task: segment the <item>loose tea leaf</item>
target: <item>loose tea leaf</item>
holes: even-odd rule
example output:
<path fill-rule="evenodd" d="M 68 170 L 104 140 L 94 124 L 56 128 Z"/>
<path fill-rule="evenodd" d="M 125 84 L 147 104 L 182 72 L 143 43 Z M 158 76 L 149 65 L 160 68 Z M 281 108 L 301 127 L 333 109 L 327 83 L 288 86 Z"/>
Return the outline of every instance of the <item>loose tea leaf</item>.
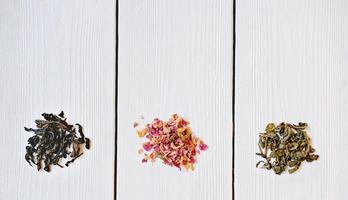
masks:
<path fill-rule="evenodd" d="M 189 126 L 189 122 L 185 120 L 181 117 L 175 114 L 167 121 L 162 121 L 156 118 L 151 124 L 147 124 L 142 130 L 137 130 L 137 135 L 140 137 L 145 137 L 148 141 L 143 144 L 143 148 L 139 150 L 139 153 L 144 155 L 142 162 L 147 162 L 149 159 L 153 162 L 158 158 L 162 160 L 165 165 L 174 166 L 180 169 L 183 167 L 187 170 L 194 170 L 194 164 L 196 161 L 195 157 L 198 152 L 206 150 L 208 147 L 202 140 L 194 136 Z"/>
<path fill-rule="evenodd" d="M 260 133 L 259 138 L 258 146 L 260 152 L 255 154 L 265 159 L 260 161 L 256 165 L 256 167 L 260 167 L 269 170 L 273 169 L 276 174 L 280 174 L 288 168 L 288 172 L 291 174 L 297 171 L 303 161 L 311 162 L 318 159 L 320 157 L 318 155 L 314 154 L 315 150 L 311 145 L 309 136 L 307 134 L 306 129 L 308 125 L 305 123 L 301 123 L 301 122 L 297 125 L 285 123 L 283 122 L 276 126 L 275 124 L 269 123 L 266 128 L 264 133 Z"/>
<path fill-rule="evenodd" d="M 63 168 L 64 167 L 60 164 L 60 160 L 70 158 L 65 164 L 67 168 L 72 163 L 83 154 L 83 144 L 87 150 L 90 148 L 90 139 L 84 135 L 82 126 L 79 124 L 71 125 L 66 122 L 66 118 L 64 117 L 64 113 L 63 111 L 58 115 L 43 113 L 42 115 L 45 120 L 35 120 L 36 125 L 37 129 L 29 128 L 24 127 L 25 131 L 34 133 L 34 135 L 28 139 L 28 146 L 26 146 L 26 153 L 25 158 L 29 165 L 33 164 L 37 166 L 37 170 L 43 169 L 49 173 L 51 165 L 57 165 Z"/>

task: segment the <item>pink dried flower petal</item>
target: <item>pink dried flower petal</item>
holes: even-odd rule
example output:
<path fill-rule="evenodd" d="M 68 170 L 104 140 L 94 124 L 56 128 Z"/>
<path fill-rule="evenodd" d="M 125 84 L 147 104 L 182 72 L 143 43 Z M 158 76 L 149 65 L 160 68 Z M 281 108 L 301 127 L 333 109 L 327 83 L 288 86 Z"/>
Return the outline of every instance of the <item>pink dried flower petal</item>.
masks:
<path fill-rule="evenodd" d="M 145 151 L 150 151 L 152 148 L 152 143 L 151 145 L 148 141 L 147 143 L 145 143 L 144 142 L 143 147 Z"/>
<path fill-rule="evenodd" d="M 192 163 L 192 164 L 196 162 L 195 158 L 193 157 L 192 157 L 190 162 Z"/>
<path fill-rule="evenodd" d="M 199 149 L 202 151 L 204 151 L 208 149 L 208 146 L 206 144 L 202 143 L 199 144 Z"/>
<path fill-rule="evenodd" d="M 160 151 L 160 147 L 159 146 L 155 146 L 154 149 L 157 153 L 158 152 Z"/>

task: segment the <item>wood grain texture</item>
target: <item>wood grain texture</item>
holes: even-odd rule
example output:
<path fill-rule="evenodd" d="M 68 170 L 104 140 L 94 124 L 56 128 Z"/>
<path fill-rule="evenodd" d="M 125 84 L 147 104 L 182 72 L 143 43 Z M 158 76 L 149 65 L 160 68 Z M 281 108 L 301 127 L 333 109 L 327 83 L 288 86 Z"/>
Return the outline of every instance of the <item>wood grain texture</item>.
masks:
<path fill-rule="evenodd" d="M 119 48 L 118 143 L 117 200 L 124 200 L 142 199 L 147 200 L 191 200 L 195 199 L 206 200 L 223 200 L 232 198 L 232 65 L 232 0 L 178 0 L 174 1 L 166 0 L 120 0 Z M 188 172 L 165 166 L 161 162 L 141 164 L 141 156 L 137 152 L 141 147 L 143 140 L 136 137 L 133 123 L 141 114 L 145 117 L 144 122 L 150 122 L 154 118 L 168 119 L 173 113 L 177 113 L 190 121 L 194 133 L 209 145 L 209 149 L 200 155 L 194 172 Z"/>
<path fill-rule="evenodd" d="M 0 199 L 9 200 L 29 200 L 93 199 L 113 200 L 114 175 L 115 93 L 115 1 L 73 0 L 32 1 L 20 0 L 16 1 L 2 0 L 0 4 L 0 104 L 1 111 L 0 120 L 0 151 L 1 155 L 0 170 Z M 34 126 L 34 120 L 41 117 L 42 112 L 59 112 L 65 110 L 69 122 L 80 122 L 84 127 L 86 135 L 92 139 L 92 148 L 68 168 L 64 169 L 54 167 L 51 173 L 39 172 L 29 166 L 24 159 L 25 148 L 29 134 L 24 131 L 23 126 Z"/>
<path fill-rule="evenodd" d="M 237 0 L 237 22 L 236 99 L 236 200 L 245 199 L 272 200 L 280 199 L 285 200 L 301 199 L 316 200 L 345 200 L 348 196 L 348 176 L 346 171 L 348 167 L 348 150 L 347 146 L 348 136 L 348 89 L 348 45 L 348 2 L 343 0 L 328 1 L 322 0 L 315 0 L 305 1 L 299 0 L 277 1 Z M 254 154 L 257 150 L 258 133 L 262 131 L 268 122 L 281 122 L 284 121 L 296 123 L 300 121 L 308 122 L 310 126 L 309 133 L 313 140 L 313 144 L 320 156 L 319 161 L 303 164 L 298 172 L 292 175 L 285 174 L 277 177 L 273 172 L 255 168 L 255 164 L 260 159 Z"/>

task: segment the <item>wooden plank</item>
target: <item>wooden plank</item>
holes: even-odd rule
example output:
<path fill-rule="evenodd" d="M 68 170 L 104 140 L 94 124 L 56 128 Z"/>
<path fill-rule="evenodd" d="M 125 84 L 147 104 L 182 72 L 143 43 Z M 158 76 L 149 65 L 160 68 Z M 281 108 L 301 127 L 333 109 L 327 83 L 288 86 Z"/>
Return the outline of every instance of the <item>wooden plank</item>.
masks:
<path fill-rule="evenodd" d="M 190 200 L 194 199 L 207 200 L 223 200 L 232 198 L 232 64 L 232 0 L 178 0 L 174 1 L 164 0 L 150 0 L 146 1 L 136 0 L 120 0 L 119 48 L 118 143 L 117 199 L 123 200 L 130 199 L 157 200 Z M 200 155 L 194 172 L 188 172 L 165 166 L 161 162 L 141 164 L 141 156 L 137 152 L 144 140 L 137 138 L 132 124 L 141 114 L 145 117 L 144 122 L 150 122 L 154 118 L 168 119 L 172 113 L 178 113 L 190 121 L 195 134 L 202 139 L 209 145 L 209 149 Z"/>
<path fill-rule="evenodd" d="M 348 92 L 347 88 L 348 78 L 347 58 L 348 26 L 348 2 L 341 0 L 332 1 L 316 0 L 305 1 L 299 0 L 273 1 L 242 0 L 237 2 L 237 15 L 236 106 L 236 199 L 247 199 L 270 200 L 276 199 L 289 200 L 297 199 L 324 200 L 330 199 L 341 200 L 348 199 L 348 185 L 346 171 L 348 167 L 348 149 L 346 143 L 348 139 L 346 132 L 348 128 L 348 117 L 347 106 Z M 298 172 L 292 175 L 285 174 L 280 176 L 268 171 L 254 168 L 259 159 L 255 154 L 257 147 L 258 133 L 263 130 L 268 122 L 281 122 L 283 121 L 296 123 L 301 121 L 308 122 L 310 126 L 309 133 L 313 140 L 313 144 L 320 156 L 320 160 L 309 164 L 304 164 Z"/>
<path fill-rule="evenodd" d="M 0 165 L 0 199 L 23 200 L 54 199 L 98 199 L 113 200 L 114 174 L 115 86 L 115 1 L 70 0 L 48 1 L 2 0 L 0 4 L 0 89 L 1 93 L 0 102 L 1 111 L 0 124 L 0 151 L 2 155 Z M 27 140 L 30 135 L 24 131 L 23 126 L 34 126 L 34 120 L 40 118 L 40 114 L 44 112 L 60 112 L 65 111 L 70 122 L 78 122 L 83 125 L 87 136 L 92 139 L 92 148 L 67 169 L 53 168 L 51 173 L 39 172 L 29 166 L 24 157 Z"/>

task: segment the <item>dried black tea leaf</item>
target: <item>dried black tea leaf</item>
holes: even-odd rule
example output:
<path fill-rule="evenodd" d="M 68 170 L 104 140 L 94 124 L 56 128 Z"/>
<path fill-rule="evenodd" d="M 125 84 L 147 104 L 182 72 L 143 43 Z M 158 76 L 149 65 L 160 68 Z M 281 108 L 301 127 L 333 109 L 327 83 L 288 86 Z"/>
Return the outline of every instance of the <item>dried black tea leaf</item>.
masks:
<path fill-rule="evenodd" d="M 28 144 L 26 147 L 26 151 L 25 158 L 30 166 L 36 165 L 38 170 L 43 169 L 49 173 L 51 165 L 57 165 L 63 168 L 63 166 L 59 162 L 64 159 L 69 159 L 65 164 L 67 167 L 78 158 L 83 154 L 83 145 L 86 149 L 90 149 L 90 139 L 84 135 L 82 126 L 79 124 L 71 125 L 66 122 L 66 118 L 64 116 L 64 111 L 57 115 L 44 113 L 42 115 L 44 119 L 35 120 L 36 125 L 37 129 L 29 128 L 24 127 L 25 131 L 34 133 L 34 135 L 28 139 Z"/>
<path fill-rule="evenodd" d="M 308 125 L 300 122 L 298 125 L 285 123 L 283 122 L 276 126 L 274 123 L 269 123 L 266 128 L 264 133 L 259 133 L 259 139 L 258 146 L 260 152 L 255 154 L 263 158 L 263 160 L 259 161 L 256 165 L 256 167 L 260 167 L 268 170 L 273 170 L 276 174 L 280 174 L 286 170 L 291 174 L 297 171 L 303 161 L 311 162 L 318 159 L 320 157 L 318 155 L 314 154 L 315 150 L 311 145 L 310 139 L 307 134 L 306 129 Z"/>

